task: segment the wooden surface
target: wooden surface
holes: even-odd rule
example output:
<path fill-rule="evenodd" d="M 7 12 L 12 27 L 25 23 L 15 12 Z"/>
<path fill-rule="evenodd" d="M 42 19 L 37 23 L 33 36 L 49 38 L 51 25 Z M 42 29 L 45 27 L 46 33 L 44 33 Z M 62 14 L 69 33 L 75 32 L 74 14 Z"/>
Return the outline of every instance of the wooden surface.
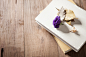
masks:
<path fill-rule="evenodd" d="M 64 54 L 54 39 L 53 36 L 42 27 L 38 25 L 35 21 L 35 17 L 39 14 L 39 10 L 40 11 L 46 7 L 51 1 L 52 0 L 0 0 L 0 57 L 86 57 L 86 43 L 81 49 L 81 50 L 77 53 L 73 51 L 68 52 L 70 53 Z M 86 0 L 74 0 L 75 3 L 82 8 L 86 10 Z"/>

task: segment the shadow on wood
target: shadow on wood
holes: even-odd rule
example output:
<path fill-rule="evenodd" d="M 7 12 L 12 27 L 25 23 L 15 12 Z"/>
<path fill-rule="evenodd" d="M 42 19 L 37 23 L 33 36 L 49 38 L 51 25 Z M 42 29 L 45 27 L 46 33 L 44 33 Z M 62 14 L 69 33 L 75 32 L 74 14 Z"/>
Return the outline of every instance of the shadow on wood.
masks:
<path fill-rule="evenodd" d="M 73 50 L 67 53 L 66 55 L 70 56 L 71 57 L 86 57 L 86 44 L 78 51 L 80 52 L 77 52 L 73 51 Z"/>

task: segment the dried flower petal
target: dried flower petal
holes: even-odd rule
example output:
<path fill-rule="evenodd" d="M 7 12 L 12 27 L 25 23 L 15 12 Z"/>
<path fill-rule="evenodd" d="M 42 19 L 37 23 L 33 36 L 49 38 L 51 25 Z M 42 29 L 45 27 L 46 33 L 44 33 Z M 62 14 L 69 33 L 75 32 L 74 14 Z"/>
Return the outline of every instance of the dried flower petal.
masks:
<path fill-rule="evenodd" d="M 57 17 L 53 20 L 53 24 L 55 28 L 59 28 L 60 22 L 61 24 L 60 16 L 55 16 Z"/>
<path fill-rule="evenodd" d="M 61 21 L 62 21 L 66 18 L 65 17 L 66 12 L 64 8 L 62 7 L 59 11 L 57 15 L 60 16 Z"/>

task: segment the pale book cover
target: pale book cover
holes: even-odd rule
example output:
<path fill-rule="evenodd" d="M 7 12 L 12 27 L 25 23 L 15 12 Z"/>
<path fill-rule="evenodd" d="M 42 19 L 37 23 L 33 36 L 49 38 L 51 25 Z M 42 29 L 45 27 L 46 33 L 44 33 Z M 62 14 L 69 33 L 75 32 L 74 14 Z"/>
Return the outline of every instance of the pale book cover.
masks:
<path fill-rule="evenodd" d="M 63 52 L 66 53 L 72 50 L 71 48 L 59 39 L 58 38 L 54 36 L 55 39 L 58 44 Z M 67 0 L 74 4 L 76 5 L 74 1 L 72 0 Z"/>
<path fill-rule="evenodd" d="M 59 39 L 58 38 L 54 36 L 55 39 L 58 44 L 63 52 L 66 53 L 72 50 L 71 48 Z M 76 5 L 74 1 L 72 0 L 67 0 L 74 4 Z M 41 10 L 40 13 L 42 12 Z"/>
<path fill-rule="evenodd" d="M 77 6 L 73 4 L 68 1 L 64 0 L 54 0 L 40 13 L 42 14 L 40 14 L 35 18 L 36 22 L 45 28 L 45 29 L 58 38 L 63 42 L 73 49 L 74 51 L 78 52 L 85 43 L 86 39 L 86 34 L 85 36 L 86 29 L 85 31 L 86 27 L 85 28 L 86 24 L 85 26 L 86 22 L 85 21 L 86 11 Z M 63 5 L 64 8 L 71 9 L 73 11 L 78 19 L 74 21 L 76 22 L 73 23 L 73 25 L 77 30 L 78 32 L 77 33 L 73 33 L 69 32 L 70 26 L 66 23 L 64 21 L 64 25 L 61 25 L 59 29 L 54 28 L 53 24 L 52 23 L 52 22 L 55 17 L 55 15 L 56 17 L 58 12 L 56 8 L 60 9 Z M 68 27 L 65 27 L 66 26 Z"/>

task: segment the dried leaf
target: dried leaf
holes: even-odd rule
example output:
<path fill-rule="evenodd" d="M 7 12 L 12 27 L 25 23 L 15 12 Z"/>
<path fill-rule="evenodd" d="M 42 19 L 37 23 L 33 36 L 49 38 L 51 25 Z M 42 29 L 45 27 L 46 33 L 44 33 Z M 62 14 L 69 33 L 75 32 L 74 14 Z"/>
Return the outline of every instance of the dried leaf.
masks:
<path fill-rule="evenodd" d="M 66 9 L 66 15 L 65 20 L 71 20 L 75 18 L 75 15 L 73 11 L 71 10 Z"/>
<path fill-rule="evenodd" d="M 71 21 L 70 21 L 68 22 L 66 23 L 70 25 L 71 25 Z"/>

